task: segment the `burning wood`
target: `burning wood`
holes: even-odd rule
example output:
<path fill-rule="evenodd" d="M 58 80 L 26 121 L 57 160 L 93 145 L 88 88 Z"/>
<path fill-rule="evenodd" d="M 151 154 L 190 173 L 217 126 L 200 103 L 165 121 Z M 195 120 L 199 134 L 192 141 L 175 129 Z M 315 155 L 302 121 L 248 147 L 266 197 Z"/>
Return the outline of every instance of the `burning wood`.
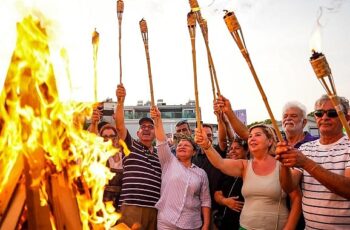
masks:
<path fill-rule="evenodd" d="M 331 70 L 324 54 L 317 52 L 314 50 L 312 51 L 312 55 L 310 58 L 310 62 L 315 73 L 319 81 L 325 90 L 336 110 L 339 118 L 346 132 L 348 137 L 350 138 L 350 128 L 348 123 L 345 117 L 345 115 L 339 100 L 337 98 L 337 94 Z M 326 79 L 328 79 L 328 84 L 326 80 Z"/>
<path fill-rule="evenodd" d="M 268 101 L 265 93 L 262 87 L 259 79 L 257 75 L 254 67 L 251 60 L 245 44 L 243 34 L 239 23 L 234 13 L 235 12 L 229 12 L 227 11 L 224 17 L 224 20 L 229 30 L 229 31 L 236 43 L 247 63 L 249 67 L 258 88 L 262 97 L 270 117 L 273 126 L 276 132 L 279 141 L 282 142 L 283 138 L 273 114 Z"/>
<path fill-rule="evenodd" d="M 26 217 L 30 229 L 76 229 L 109 228 L 115 224 L 118 216 L 113 209 L 102 201 L 104 186 L 113 175 L 105 165 L 108 158 L 117 151 L 110 143 L 105 143 L 102 139 L 82 129 L 82 120 L 91 113 L 92 103 L 60 103 L 49 49 L 49 44 L 46 31 L 43 26 L 45 22 L 33 17 L 27 17 L 17 24 L 17 41 L 0 98 L 0 151 L 0 229 L 12 229 L 20 223 L 20 219 Z M 93 42 L 98 43 L 98 36 L 93 36 Z"/>

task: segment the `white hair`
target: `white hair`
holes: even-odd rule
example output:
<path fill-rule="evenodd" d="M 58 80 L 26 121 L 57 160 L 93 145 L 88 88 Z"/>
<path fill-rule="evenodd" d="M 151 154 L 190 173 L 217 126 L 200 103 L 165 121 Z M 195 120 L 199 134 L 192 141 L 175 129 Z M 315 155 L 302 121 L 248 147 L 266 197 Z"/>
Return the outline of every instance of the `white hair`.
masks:
<path fill-rule="evenodd" d="M 290 101 L 285 104 L 283 108 L 282 113 L 283 114 L 285 113 L 287 109 L 294 108 L 296 108 L 300 110 L 302 114 L 303 119 L 306 119 L 306 107 L 301 103 L 297 101 Z"/>
<path fill-rule="evenodd" d="M 336 96 L 336 98 L 339 102 L 342 110 L 344 114 L 347 114 L 349 111 L 350 110 L 349 105 L 349 100 L 344 97 L 338 96 Z M 329 101 L 331 100 L 327 94 L 323 94 L 315 103 L 315 109 L 319 106 L 327 101 Z"/>

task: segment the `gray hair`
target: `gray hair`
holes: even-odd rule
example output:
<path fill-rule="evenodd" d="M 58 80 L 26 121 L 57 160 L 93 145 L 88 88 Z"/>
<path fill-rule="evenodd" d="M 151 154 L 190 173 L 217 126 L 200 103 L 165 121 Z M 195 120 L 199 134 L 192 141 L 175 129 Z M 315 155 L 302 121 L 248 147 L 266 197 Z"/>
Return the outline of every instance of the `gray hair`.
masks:
<path fill-rule="evenodd" d="M 306 115 L 307 115 L 306 111 L 306 107 L 301 103 L 297 101 L 289 101 L 291 102 L 287 102 L 284 106 L 282 112 L 284 113 L 282 113 L 283 115 L 286 111 L 288 109 L 292 108 L 296 108 L 300 110 L 302 114 L 303 119 L 306 119 Z"/>
<path fill-rule="evenodd" d="M 349 110 L 349 100 L 344 97 L 338 96 L 336 96 L 336 98 L 340 103 L 341 108 L 344 114 L 347 114 Z M 331 100 L 328 95 L 324 94 L 315 102 L 315 108 L 321 105 L 327 101 L 329 101 Z"/>

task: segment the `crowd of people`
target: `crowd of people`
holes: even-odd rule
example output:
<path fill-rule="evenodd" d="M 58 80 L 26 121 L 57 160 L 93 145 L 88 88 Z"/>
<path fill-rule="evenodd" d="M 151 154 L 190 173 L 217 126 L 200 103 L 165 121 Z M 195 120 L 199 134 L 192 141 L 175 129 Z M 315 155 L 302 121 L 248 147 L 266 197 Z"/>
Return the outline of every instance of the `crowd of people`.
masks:
<path fill-rule="evenodd" d="M 121 217 L 118 221 L 125 224 L 131 229 L 154 230 L 175 230 L 194 229 L 198 230 L 255 229 L 273 230 L 280 229 L 350 229 L 350 140 L 343 132 L 343 127 L 335 108 L 327 95 L 321 96 L 315 103 L 314 115 L 319 131 L 319 138 L 303 130 L 307 122 L 306 108 L 300 102 L 289 102 L 285 104 L 282 114 L 282 125 L 285 136 L 284 142 L 278 142 L 275 129 L 265 124 L 258 124 L 248 128 L 237 118 L 228 99 L 220 95 L 212 106 L 218 122 L 218 143 L 213 145 L 213 127 L 205 123 L 193 131 L 185 120 L 176 124 L 174 137 L 170 142 L 164 131 L 160 110 L 155 105 L 150 108 L 150 117 L 144 117 L 139 120 L 139 128 L 134 139 L 125 126 L 124 115 L 124 102 L 127 92 L 121 83 L 116 90 L 117 103 L 114 114 L 115 126 L 105 122 L 100 122 L 101 112 L 96 108 L 93 113 L 89 130 L 101 136 L 106 141 L 111 141 L 119 151 L 107 161 L 107 165 L 115 175 L 105 187 L 104 200 L 113 202 Z M 340 108 L 350 122 L 349 101 L 339 96 Z M 130 152 L 125 155 L 121 146 L 125 144 Z"/>

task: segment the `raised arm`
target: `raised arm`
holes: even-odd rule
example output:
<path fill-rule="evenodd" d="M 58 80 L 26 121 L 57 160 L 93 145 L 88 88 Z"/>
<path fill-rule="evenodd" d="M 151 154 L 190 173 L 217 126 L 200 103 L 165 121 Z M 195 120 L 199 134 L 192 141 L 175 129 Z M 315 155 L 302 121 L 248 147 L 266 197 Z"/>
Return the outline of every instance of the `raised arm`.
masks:
<path fill-rule="evenodd" d="M 227 129 L 231 128 L 226 126 L 224 119 L 224 114 L 216 104 L 214 102 L 214 114 L 215 114 L 217 118 L 218 128 L 218 142 L 219 146 L 222 151 L 225 151 L 227 147 Z"/>
<path fill-rule="evenodd" d="M 155 128 L 155 134 L 156 138 L 159 142 L 163 142 L 167 140 L 167 138 L 165 134 L 161 117 L 161 113 L 157 107 L 156 106 L 152 106 L 150 111 L 150 115 L 154 122 Z"/>
<path fill-rule="evenodd" d="M 244 166 L 244 162 L 243 160 L 223 159 L 217 151 L 213 148 L 211 143 L 210 142 L 207 138 L 205 131 L 202 129 L 203 130 L 196 129 L 195 142 L 202 148 L 204 152 L 207 156 L 212 165 L 217 168 L 225 174 L 227 175 L 234 176 L 240 176 L 240 178 L 243 174 Z"/>
<path fill-rule="evenodd" d="M 124 102 L 126 94 L 126 91 L 122 83 L 117 86 L 116 94 L 117 98 L 117 105 L 115 111 L 115 117 L 116 127 L 118 131 L 119 135 L 122 140 L 125 140 L 127 134 L 127 130 L 125 125 L 124 116 Z"/>
<path fill-rule="evenodd" d="M 99 109 L 101 103 L 98 105 L 94 105 L 93 108 L 93 112 L 91 118 L 91 123 L 87 130 L 90 132 L 95 133 L 96 135 L 100 134 L 98 132 L 98 124 L 101 118 L 101 111 Z"/>
<path fill-rule="evenodd" d="M 229 100 L 222 96 L 219 96 L 216 102 L 218 107 L 222 108 L 221 109 L 225 114 L 230 123 L 231 126 L 234 130 L 242 139 L 247 140 L 249 136 L 248 128 L 240 121 L 232 109 L 231 105 Z"/>

